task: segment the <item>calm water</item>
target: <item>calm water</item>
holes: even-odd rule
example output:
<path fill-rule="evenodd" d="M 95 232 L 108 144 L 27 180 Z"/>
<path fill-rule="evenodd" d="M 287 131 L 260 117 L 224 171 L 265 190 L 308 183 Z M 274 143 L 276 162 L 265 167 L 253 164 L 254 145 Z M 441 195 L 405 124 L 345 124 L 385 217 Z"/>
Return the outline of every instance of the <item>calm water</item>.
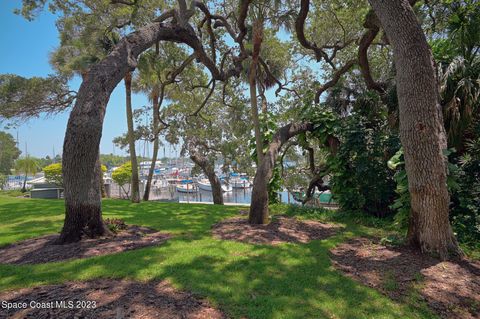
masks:
<path fill-rule="evenodd" d="M 251 188 L 247 189 L 234 189 L 230 192 L 223 193 L 224 203 L 241 203 L 243 204 L 251 202 L 252 190 Z M 179 201 L 194 202 L 213 202 L 213 198 L 212 193 L 204 190 L 200 190 L 196 193 L 185 193 L 175 192 L 174 197 L 179 199 Z M 282 202 L 288 203 L 288 192 L 282 192 Z M 294 202 L 293 199 L 290 195 L 290 201 Z"/>
<path fill-rule="evenodd" d="M 169 188 L 153 189 L 150 195 L 150 200 L 177 200 L 183 202 L 213 202 L 213 197 L 211 192 L 202 190 L 199 189 L 196 193 L 185 193 L 177 192 L 173 186 Z M 226 203 L 233 203 L 248 204 L 251 202 L 252 188 L 244 189 L 234 189 L 230 192 L 223 193 L 224 201 Z M 286 191 L 280 193 L 283 203 L 295 202 L 291 196 Z M 111 196 L 114 197 L 121 197 L 122 193 L 116 185 L 112 185 Z M 143 194 L 143 185 L 141 185 L 140 194 Z"/>

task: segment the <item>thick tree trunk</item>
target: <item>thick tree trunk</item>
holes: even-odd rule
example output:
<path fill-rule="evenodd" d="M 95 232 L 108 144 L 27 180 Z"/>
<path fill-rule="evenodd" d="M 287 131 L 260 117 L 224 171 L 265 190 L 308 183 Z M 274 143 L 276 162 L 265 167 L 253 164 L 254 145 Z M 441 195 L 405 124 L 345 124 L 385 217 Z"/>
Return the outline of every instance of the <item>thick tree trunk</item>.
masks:
<path fill-rule="evenodd" d="M 74 242 L 78 241 L 85 235 L 89 237 L 94 237 L 106 234 L 108 231 L 103 224 L 101 210 L 101 190 L 100 186 L 101 166 L 100 161 L 98 160 L 94 164 L 94 169 L 92 173 L 92 178 L 88 180 L 80 174 L 78 174 L 76 183 L 83 186 L 88 183 L 88 191 L 86 197 L 77 202 L 66 201 L 66 216 L 64 225 L 61 234 L 57 241 L 60 244 Z"/>
<path fill-rule="evenodd" d="M 427 252 L 437 254 L 443 259 L 461 254 L 449 222 L 449 195 L 446 183 L 446 165 L 443 153 L 445 138 L 441 115 L 438 111 L 438 95 L 432 55 L 424 34 L 408 1 L 404 0 L 369 0 L 377 15 L 388 37 L 393 48 L 397 75 L 397 93 L 399 102 L 400 136 L 404 150 L 406 171 L 408 177 L 412 211 L 408 237 L 410 243 L 420 248 L 422 252 Z"/>
<path fill-rule="evenodd" d="M 98 173 L 96 169 L 105 110 L 111 93 L 128 72 L 132 71 L 136 65 L 136 57 L 155 43 L 162 40 L 176 41 L 185 43 L 196 50 L 199 46 L 198 40 L 192 30 L 175 26 L 171 26 L 160 23 L 153 23 L 123 38 L 109 55 L 90 69 L 81 84 L 74 107 L 70 115 L 64 140 L 62 166 L 65 189 L 66 215 L 63 229 L 60 238 L 59 243 L 71 242 L 80 240 L 85 229 L 90 230 L 90 235 L 100 235 L 103 231 L 101 226 L 101 206 L 100 191 L 98 185 Z"/>
<path fill-rule="evenodd" d="M 254 183 L 252 191 L 252 197 L 249 214 L 249 224 L 266 224 L 269 222 L 268 201 L 268 185 L 272 177 L 274 168 L 278 155 L 278 153 L 282 146 L 292 137 L 303 132 L 310 131 L 314 128 L 311 123 L 291 123 L 279 129 L 275 134 L 265 154 L 263 159 L 258 168 L 254 179 Z"/>
<path fill-rule="evenodd" d="M 198 152 L 192 142 L 189 142 L 188 148 L 189 150 L 191 160 L 200 167 L 209 180 L 212 190 L 213 199 L 213 203 L 219 205 L 224 205 L 221 185 L 221 182 L 217 175 L 215 174 L 214 167 L 207 157 L 204 156 Z"/>
<path fill-rule="evenodd" d="M 131 89 L 132 73 L 128 71 L 124 78 L 126 98 L 126 104 L 127 126 L 127 136 L 129 147 L 129 151 L 131 164 L 132 168 L 131 189 L 131 201 L 134 203 L 140 203 L 139 187 L 139 183 L 138 166 L 135 145 L 133 114 L 131 96 Z"/>

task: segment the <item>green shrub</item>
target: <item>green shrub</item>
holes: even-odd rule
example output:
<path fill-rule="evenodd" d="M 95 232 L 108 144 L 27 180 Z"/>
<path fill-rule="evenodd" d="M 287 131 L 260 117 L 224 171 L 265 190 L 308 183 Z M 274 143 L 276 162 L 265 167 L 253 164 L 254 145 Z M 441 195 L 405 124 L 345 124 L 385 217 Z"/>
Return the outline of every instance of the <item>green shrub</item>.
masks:
<path fill-rule="evenodd" d="M 410 195 L 408 188 L 408 180 L 405 168 L 403 149 L 401 148 L 388 162 L 388 166 L 391 170 L 395 171 L 394 179 L 396 183 L 396 187 L 395 191 L 397 195 L 393 203 L 390 208 L 396 212 L 394 219 L 396 225 L 400 229 L 406 231 L 410 215 L 411 204 L 411 200 Z"/>
<path fill-rule="evenodd" d="M 391 212 L 390 207 L 395 196 L 395 182 L 393 178 L 394 174 L 387 166 L 387 161 L 390 157 L 399 147 L 399 140 L 396 134 L 392 134 L 386 122 L 386 110 L 377 95 L 369 93 L 358 99 L 353 114 L 343 121 L 339 134 L 341 143 L 337 156 L 331 159 L 330 167 L 333 174 L 331 182 L 332 190 L 336 200 L 345 211 L 363 211 L 378 217 L 384 217 Z"/>
<path fill-rule="evenodd" d="M 458 168 L 455 172 L 455 177 L 456 187 L 452 190 L 450 218 L 454 232 L 456 233 L 459 242 L 472 249 L 480 249 L 480 137 L 467 144 L 466 152 L 461 157 L 457 159 L 458 164 Z"/>
<path fill-rule="evenodd" d="M 129 198 L 129 188 L 128 190 L 124 188 L 125 185 L 130 183 L 131 182 L 132 174 L 132 167 L 131 162 L 127 162 L 116 169 L 112 172 L 112 180 L 120 186 L 120 187 L 124 192 L 127 198 Z"/>
<path fill-rule="evenodd" d="M 47 166 L 43 168 L 43 170 L 45 174 L 45 178 L 49 183 L 53 183 L 60 186 L 63 185 L 62 170 L 62 164 L 60 163 L 55 163 Z"/>

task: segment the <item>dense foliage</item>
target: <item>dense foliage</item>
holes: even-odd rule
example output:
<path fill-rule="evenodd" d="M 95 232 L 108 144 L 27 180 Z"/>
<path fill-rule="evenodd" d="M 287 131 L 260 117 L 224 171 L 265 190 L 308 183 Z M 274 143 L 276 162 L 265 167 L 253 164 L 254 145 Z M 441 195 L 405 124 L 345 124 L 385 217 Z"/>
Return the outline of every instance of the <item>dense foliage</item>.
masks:
<path fill-rule="evenodd" d="M 464 243 L 471 248 L 480 248 L 480 137 L 466 143 L 466 152 L 457 159 L 458 163 L 458 168 L 455 172 L 455 178 L 456 186 L 452 193 L 452 204 L 450 218 L 455 232 L 459 241 Z"/>
<path fill-rule="evenodd" d="M 382 217 L 387 215 L 391 212 L 390 207 L 395 196 L 395 184 L 392 171 L 387 168 L 387 161 L 399 147 L 399 140 L 396 134 L 392 133 L 386 122 L 386 109 L 377 95 L 368 93 L 358 99 L 354 107 L 353 113 L 343 121 L 339 133 L 341 144 L 337 155 L 331 162 L 332 178 L 332 191 L 343 209 L 351 211 L 365 211 L 376 216 Z"/>
<path fill-rule="evenodd" d="M 17 147 L 14 139 L 12 135 L 8 133 L 0 131 L 0 174 L 8 175 L 11 174 L 11 169 L 14 168 L 14 162 L 19 156 L 21 152 Z"/>

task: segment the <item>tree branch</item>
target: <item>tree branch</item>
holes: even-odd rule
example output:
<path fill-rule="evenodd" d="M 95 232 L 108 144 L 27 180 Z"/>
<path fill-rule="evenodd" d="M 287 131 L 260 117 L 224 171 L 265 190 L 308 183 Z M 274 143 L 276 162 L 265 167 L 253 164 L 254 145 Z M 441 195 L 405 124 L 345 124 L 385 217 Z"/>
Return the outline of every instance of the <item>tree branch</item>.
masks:
<path fill-rule="evenodd" d="M 370 46 L 380 30 L 380 23 L 373 10 L 370 10 L 365 19 L 364 26 L 367 30 L 363 35 L 359 41 L 358 54 L 358 62 L 360 69 L 362 75 L 365 81 L 366 85 L 369 90 L 375 90 L 381 93 L 385 93 L 384 85 L 376 82 L 372 77 L 368 57 L 368 50 Z"/>
<path fill-rule="evenodd" d="M 350 70 L 350 68 L 357 64 L 357 60 L 350 60 L 340 69 L 334 74 L 331 80 L 327 82 L 318 89 L 315 95 L 315 103 L 319 103 L 320 101 L 320 96 L 327 90 L 337 84 L 343 74 L 344 74 Z"/>
<path fill-rule="evenodd" d="M 194 116 L 198 115 L 198 114 L 203 108 L 207 103 L 209 99 L 213 93 L 215 88 L 215 81 L 216 80 L 212 79 L 209 84 L 208 86 L 212 85 L 211 89 L 206 97 L 202 103 L 197 109 L 196 111 L 189 115 L 190 116 Z"/>

